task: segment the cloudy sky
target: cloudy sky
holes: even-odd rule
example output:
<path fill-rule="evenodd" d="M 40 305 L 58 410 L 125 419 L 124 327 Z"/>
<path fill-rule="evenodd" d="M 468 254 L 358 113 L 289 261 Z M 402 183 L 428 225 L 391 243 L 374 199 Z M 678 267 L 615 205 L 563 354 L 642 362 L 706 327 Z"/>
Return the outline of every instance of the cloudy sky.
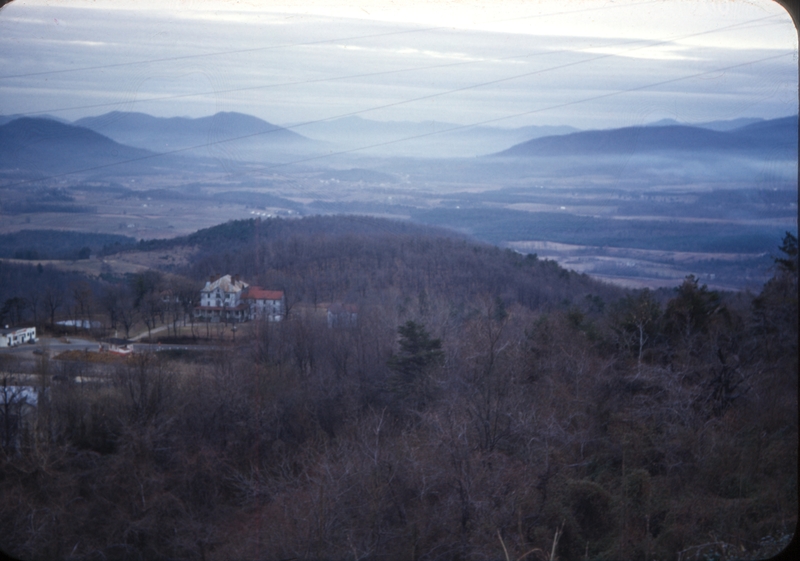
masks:
<path fill-rule="evenodd" d="M 0 114 L 48 114 L 68 120 L 115 111 L 139 111 L 158 116 L 203 116 L 226 110 L 247 113 L 277 124 L 295 124 L 302 135 L 302 123 L 351 115 L 377 120 L 438 121 L 511 127 L 527 125 L 570 125 L 581 128 L 604 128 L 640 124 L 666 118 L 695 122 L 742 117 L 776 118 L 798 112 L 798 44 L 793 22 L 781 6 L 769 0 L 515 0 L 429 1 L 391 0 L 149 1 L 17 0 L 0 10 Z"/>

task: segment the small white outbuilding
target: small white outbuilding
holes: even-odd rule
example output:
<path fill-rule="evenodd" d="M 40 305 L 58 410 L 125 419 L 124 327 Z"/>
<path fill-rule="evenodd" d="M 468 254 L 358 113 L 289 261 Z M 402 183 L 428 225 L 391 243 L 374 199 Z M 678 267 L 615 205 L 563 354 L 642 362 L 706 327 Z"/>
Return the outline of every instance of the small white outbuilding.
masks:
<path fill-rule="evenodd" d="M 2 329 L 0 329 L 0 348 L 17 346 L 26 343 L 35 343 L 37 339 L 36 336 L 36 327 L 19 327 L 11 328 L 7 325 Z"/>

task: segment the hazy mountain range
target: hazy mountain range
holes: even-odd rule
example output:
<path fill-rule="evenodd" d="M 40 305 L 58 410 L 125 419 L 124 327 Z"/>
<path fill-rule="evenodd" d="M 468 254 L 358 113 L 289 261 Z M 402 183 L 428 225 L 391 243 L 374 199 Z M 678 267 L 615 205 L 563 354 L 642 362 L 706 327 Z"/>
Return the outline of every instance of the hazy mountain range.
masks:
<path fill-rule="evenodd" d="M 762 118 L 748 118 L 738 118 L 730 120 L 718 120 L 693 124 L 678 121 L 674 119 L 664 119 L 646 124 L 645 126 L 673 126 L 678 125 L 691 126 L 720 131 L 728 131 L 748 125 L 764 121 Z"/>
<path fill-rule="evenodd" d="M 726 131 L 683 125 L 628 127 L 616 129 L 577 132 L 565 135 L 537 138 L 514 146 L 495 155 L 520 157 L 531 156 L 563 156 L 665 152 L 738 152 L 754 154 L 781 152 L 790 158 L 797 156 L 798 140 L 798 116 L 759 121 Z"/>
<path fill-rule="evenodd" d="M 786 159 L 797 158 L 797 115 L 776 119 L 742 119 L 706 123 L 708 127 L 681 125 L 663 121 L 642 126 L 603 130 L 579 131 L 571 127 L 522 127 L 515 129 L 487 127 L 462 127 L 445 133 L 459 125 L 437 122 L 381 122 L 353 117 L 298 126 L 308 136 L 241 113 L 223 113 L 196 119 L 182 117 L 160 118 L 141 113 L 112 112 L 101 116 L 84 118 L 69 124 L 46 117 L 0 117 L 0 164 L 3 168 L 63 172 L 130 161 L 147 166 L 179 165 L 184 160 L 154 155 L 178 151 L 183 156 L 201 156 L 259 162 L 368 147 L 367 154 L 407 156 L 418 151 L 428 157 L 474 156 L 476 148 L 483 147 L 482 154 L 509 157 L 615 155 L 674 152 L 746 154 L 755 156 L 766 153 Z M 413 136 L 411 141 L 398 141 Z"/>
<path fill-rule="evenodd" d="M 294 145 L 307 146 L 314 142 L 304 136 L 252 116 L 233 112 L 221 112 L 214 115 L 200 118 L 175 117 L 169 118 L 154 117 L 144 113 L 124 112 L 113 112 L 98 116 L 82 118 L 72 124 L 79 126 L 83 126 L 117 141 L 132 146 L 161 152 L 165 152 L 197 146 L 209 145 L 213 146 L 251 144 L 285 147 Z"/>
<path fill-rule="evenodd" d="M 218 113 L 212 116 L 194 119 L 185 117 L 165 118 L 155 117 L 142 113 L 113 112 L 98 116 L 80 119 L 70 124 L 48 117 L 0 118 L 0 147 L 0 167 L 15 169 L 32 169 L 53 172 L 67 172 L 133 160 L 139 173 L 160 166 L 174 167 L 186 165 L 186 157 L 210 158 L 225 167 L 228 162 L 271 161 L 287 159 L 321 150 L 323 145 L 286 129 L 251 116 L 238 113 Z"/>
<path fill-rule="evenodd" d="M 570 126 L 530 126 L 515 128 L 506 128 L 482 126 L 465 126 L 452 123 L 436 121 L 413 122 L 407 121 L 376 121 L 353 116 L 333 120 L 294 124 L 295 130 L 312 138 L 323 141 L 339 150 L 357 150 L 361 153 L 378 156 L 427 157 L 447 158 L 456 157 L 468 157 L 491 153 L 524 141 L 545 136 L 566 134 L 579 130 Z"/>

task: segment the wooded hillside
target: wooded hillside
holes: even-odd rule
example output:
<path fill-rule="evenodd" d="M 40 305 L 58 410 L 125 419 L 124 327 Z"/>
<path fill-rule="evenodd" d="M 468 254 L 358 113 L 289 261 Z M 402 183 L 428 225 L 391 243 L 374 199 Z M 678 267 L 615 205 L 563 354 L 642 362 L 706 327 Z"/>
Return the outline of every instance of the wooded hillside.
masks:
<path fill-rule="evenodd" d="M 403 224 L 367 218 L 318 217 L 308 219 L 234 222 L 181 239 L 138 244 L 144 249 L 190 243 L 200 251 L 185 270 L 132 276 L 126 284 L 104 289 L 143 317 L 179 279 L 198 290 L 209 274 L 237 273 L 252 283 L 286 291 L 289 314 L 283 322 L 254 324 L 231 344 L 218 341 L 201 353 L 141 353 L 108 369 L 105 383 L 77 383 L 90 370 L 86 363 L 40 359 L 35 370 L 43 391 L 31 423 L 12 426 L 13 399 L 7 399 L 0 485 L 2 549 L 22 558 L 116 559 L 187 558 L 220 559 L 759 559 L 778 552 L 787 542 L 797 523 L 797 241 L 787 233 L 772 278 L 758 295 L 716 293 L 691 277 L 666 295 L 620 290 L 561 269 L 556 264 Z M 339 301 L 357 306 L 357 321 L 329 328 L 322 304 Z"/>

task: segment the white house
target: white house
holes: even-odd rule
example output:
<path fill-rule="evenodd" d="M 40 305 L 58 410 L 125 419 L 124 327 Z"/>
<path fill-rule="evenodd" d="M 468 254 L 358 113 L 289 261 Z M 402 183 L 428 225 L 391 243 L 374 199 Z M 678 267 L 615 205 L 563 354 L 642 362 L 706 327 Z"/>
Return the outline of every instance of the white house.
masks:
<path fill-rule="evenodd" d="M 267 290 L 257 286 L 249 286 L 243 291 L 242 300 L 249 305 L 249 319 L 266 319 L 269 321 L 281 321 L 285 314 L 285 299 L 283 291 L 271 290 Z"/>
<path fill-rule="evenodd" d="M 225 275 L 218 278 L 212 276 L 201 291 L 200 303 L 194 310 L 195 317 L 200 320 L 214 322 L 226 321 L 237 322 L 248 321 L 250 312 L 248 304 L 241 300 L 242 293 L 249 285 L 239 279 L 238 275 Z"/>
<path fill-rule="evenodd" d="M 0 347 L 11 347 L 26 343 L 32 343 L 36 342 L 36 327 L 24 327 L 10 328 L 7 324 L 4 329 L 0 329 Z"/>

